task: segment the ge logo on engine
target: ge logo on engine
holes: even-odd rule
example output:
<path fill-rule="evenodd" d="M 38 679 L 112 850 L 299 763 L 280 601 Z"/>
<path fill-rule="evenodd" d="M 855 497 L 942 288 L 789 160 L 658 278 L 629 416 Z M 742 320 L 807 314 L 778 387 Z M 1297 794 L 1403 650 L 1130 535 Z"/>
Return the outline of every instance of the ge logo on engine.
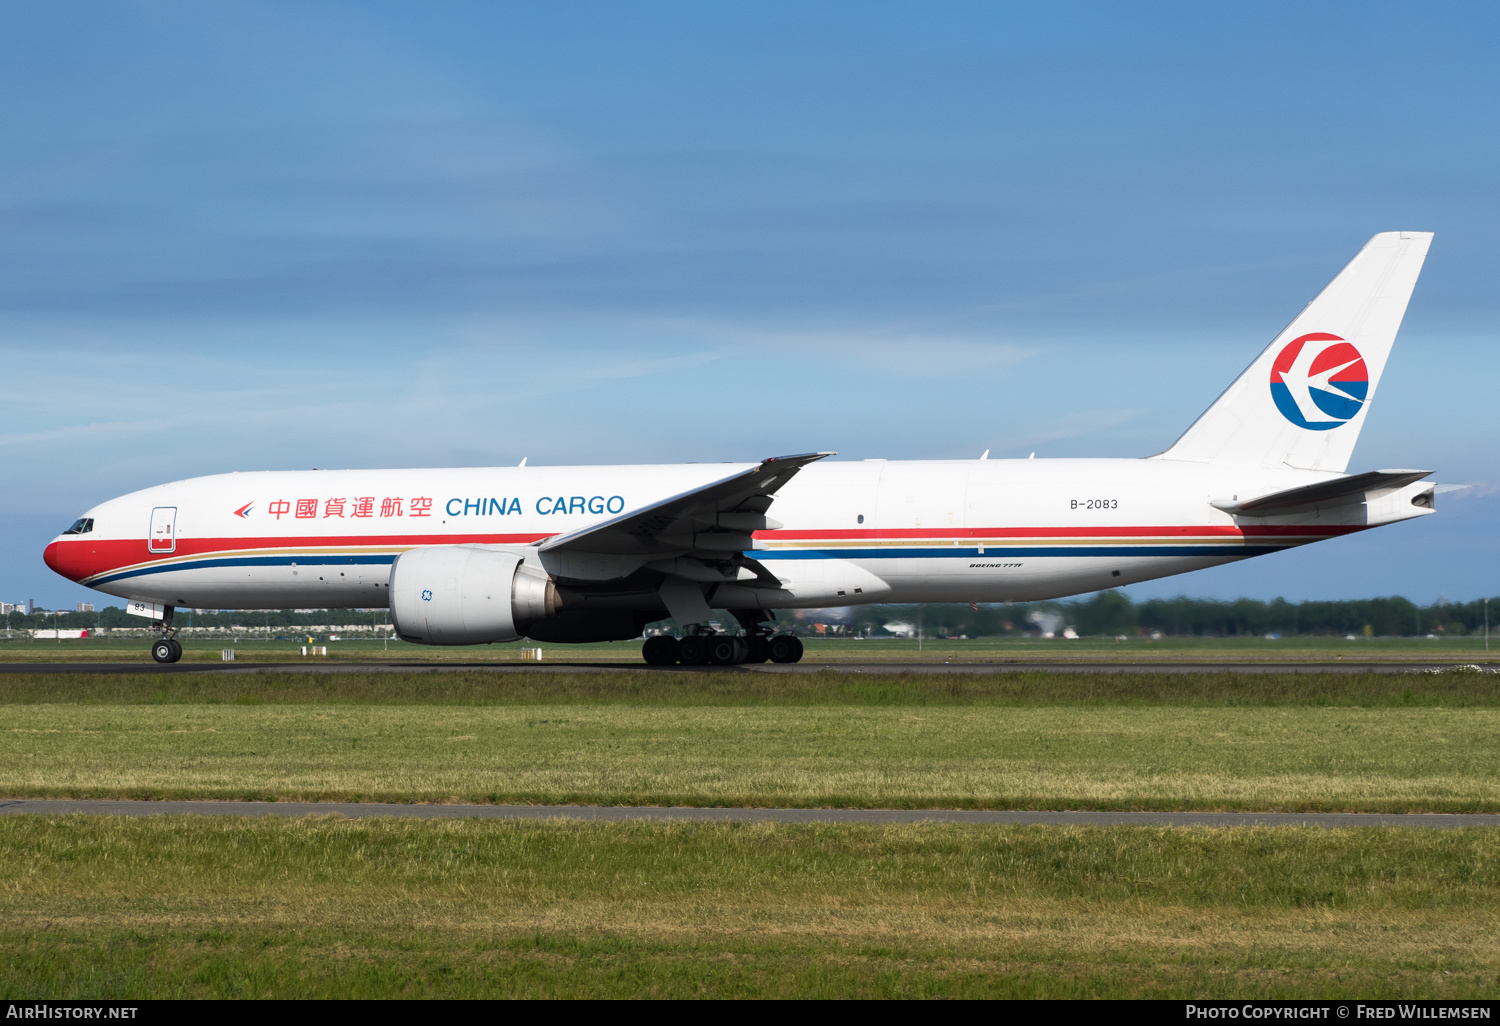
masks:
<path fill-rule="evenodd" d="M 429 602 L 432 600 L 433 594 L 431 590 L 423 590 L 421 594 L 422 600 Z"/>

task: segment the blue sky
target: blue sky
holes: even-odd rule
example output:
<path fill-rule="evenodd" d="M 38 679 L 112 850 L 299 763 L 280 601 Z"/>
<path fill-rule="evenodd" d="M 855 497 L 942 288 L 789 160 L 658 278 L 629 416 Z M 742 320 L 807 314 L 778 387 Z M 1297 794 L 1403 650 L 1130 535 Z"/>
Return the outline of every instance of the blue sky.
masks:
<path fill-rule="evenodd" d="M 1500 10 L 1491 5 L 1267 4 L 56 3 L 0 6 L 0 468 L 0 598 L 62 603 L 86 596 L 40 564 L 42 544 L 89 504 L 149 484 L 216 471 L 312 467 L 748 460 L 780 452 L 835 448 L 847 457 L 1140 456 L 1164 449 L 1374 231 L 1433 230 L 1438 236 L 1351 468 L 1422 467 L 1476 488 L 1445 499 L 1440 516 L 1267 559 L 1133 588 L 1132 593 L 1315 598 L 1401 593 L 1425 601 L 1499 593 L 1500 418 L 1495 415 L 1500 218 Z"/>

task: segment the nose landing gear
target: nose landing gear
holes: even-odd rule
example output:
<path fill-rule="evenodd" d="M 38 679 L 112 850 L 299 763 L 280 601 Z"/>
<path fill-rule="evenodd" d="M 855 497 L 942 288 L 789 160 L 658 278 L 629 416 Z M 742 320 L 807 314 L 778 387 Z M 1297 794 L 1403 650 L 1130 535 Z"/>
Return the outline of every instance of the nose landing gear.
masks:
<path fill-rule="evenodd" d="M 180 660 L 183 651 L 180 643 L 175 637 L 177 630 L 173 625 L 175 607 L 167 606 L 164 612 L 163 619 L 152 623 L 153 628 L 158 627 L 163 631 L 161 637 L 153 643 L 151 650 L 153 660 L 158 663 L 174 663 Z"/>

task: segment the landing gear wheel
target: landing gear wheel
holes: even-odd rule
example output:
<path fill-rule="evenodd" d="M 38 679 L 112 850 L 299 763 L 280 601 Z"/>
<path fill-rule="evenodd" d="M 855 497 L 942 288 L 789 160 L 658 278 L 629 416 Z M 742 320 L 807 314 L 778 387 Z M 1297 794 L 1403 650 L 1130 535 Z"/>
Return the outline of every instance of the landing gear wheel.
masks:
<path fill-rule="evenodd" d="M 644 642 L 642 652 L 645 662 L 650 665 L 657 666 L 674 665 L 678 660 L 678 640 L 670 635 L 659 635 L 648 639 Z"/>
<path fill-rule="evenodd" d="M 778 663 L 798 663 L 802 657 L 804 649 L 801 640 L 791 635 L 779 635 L 771 638 L 767 644 L 768 654 L 771 661 Z"/>
<path fill-rule="evenodd" d="M 169 639 L 169 644 L 172 646 L 173 654 L 171 661 L 175 663 L 181 659 L 183 652 L 182 645 L 176 638 Z"/>
<path fill-rule="evenodd" d="M 769 655 L 767 640 L 764 636 L 753 635 L 745 639 L 747 647 L 747 655 L 743 662 L 750 664 L 757 664 L 767 662 Z"/>
<path fill-rule="evenodd" d="M 748 653 L 748 649 L 743 638 L 724 635 L 719 635 L 710 639 L 708 645 L 709 661 L 716 665 L 733 665 L 743 662 Z"/>
<path fill-rule="evenodd" d="M 678 640 L 678 661 L 684 665 L 705 665 L 709 659 L 709 637 L 702 635 L 691 635 Z"/>
<path fill-rule="evenodd" d="M 171 663 L 177 661 L 180 657 L 180 651 L 174 648 L 175 641 L 168 639 L 160 639 L 154 643 L 151 650 L 152 658 L 159 663 Z"/>

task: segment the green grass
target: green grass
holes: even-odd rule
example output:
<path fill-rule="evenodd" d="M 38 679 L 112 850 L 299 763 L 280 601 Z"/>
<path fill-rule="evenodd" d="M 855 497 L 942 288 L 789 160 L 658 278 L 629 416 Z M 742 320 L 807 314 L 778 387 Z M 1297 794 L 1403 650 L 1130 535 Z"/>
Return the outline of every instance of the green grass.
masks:
<path fill-rule="evenodd" d="M 0 816 L 0 998 L 299 997 L 1487 997 L 1500 985 L 1500 830 L 1197 829 L 364 819 Z M 1500 681 L 1492 675 L 1014 674 L 456 672 L 0 675 L 0 795 L 954 807 L 1476 811 L 1500 810 Z"/>
<path fill-rule="evenodd" d="M 138 677 L 31 675 L 0 679 L 0 795 L 12 797 L 243 798 L 297 800 L 880 807 L 1393 811 L 1500 811 L 1500 705 L 1491 676 L 1077 675 L 947 676 L 642 674 L 268 674 Z"/>
<path fill-rule="evenodd" d="M 24 816 L 0 820 L 0 998 L 645 996 L 650 997 L 1487 997 L 1500 988 L 1500 831 L 1089 828 L 448 821 Z"/>
<path fill-rule="evenodd" d="M 1500 708 L 1500 675 L 1481 673 L 1353 673 L 1159 672 L 1147 668 L 1131 673 L 1082 672 L 932 673 L 894 671 L 860 672 L 829 667 L 815 673 L 769 674 L 731 670 L 711 672 L 637 670 L 604 672 L 530 668 L 514 671 L 400 669 L 319 674 L 270 670 L 197 673 L 0 673 L 0 705 L 42 703 L 85 704 L 334 704 L 507 705 L 552 704 L 679 706 L 832 706 L 1027 705 L 1032 706 L 1201 704 L 1235 706 L 1285 705 L 1386 707 L 1477 706 Z"/>

